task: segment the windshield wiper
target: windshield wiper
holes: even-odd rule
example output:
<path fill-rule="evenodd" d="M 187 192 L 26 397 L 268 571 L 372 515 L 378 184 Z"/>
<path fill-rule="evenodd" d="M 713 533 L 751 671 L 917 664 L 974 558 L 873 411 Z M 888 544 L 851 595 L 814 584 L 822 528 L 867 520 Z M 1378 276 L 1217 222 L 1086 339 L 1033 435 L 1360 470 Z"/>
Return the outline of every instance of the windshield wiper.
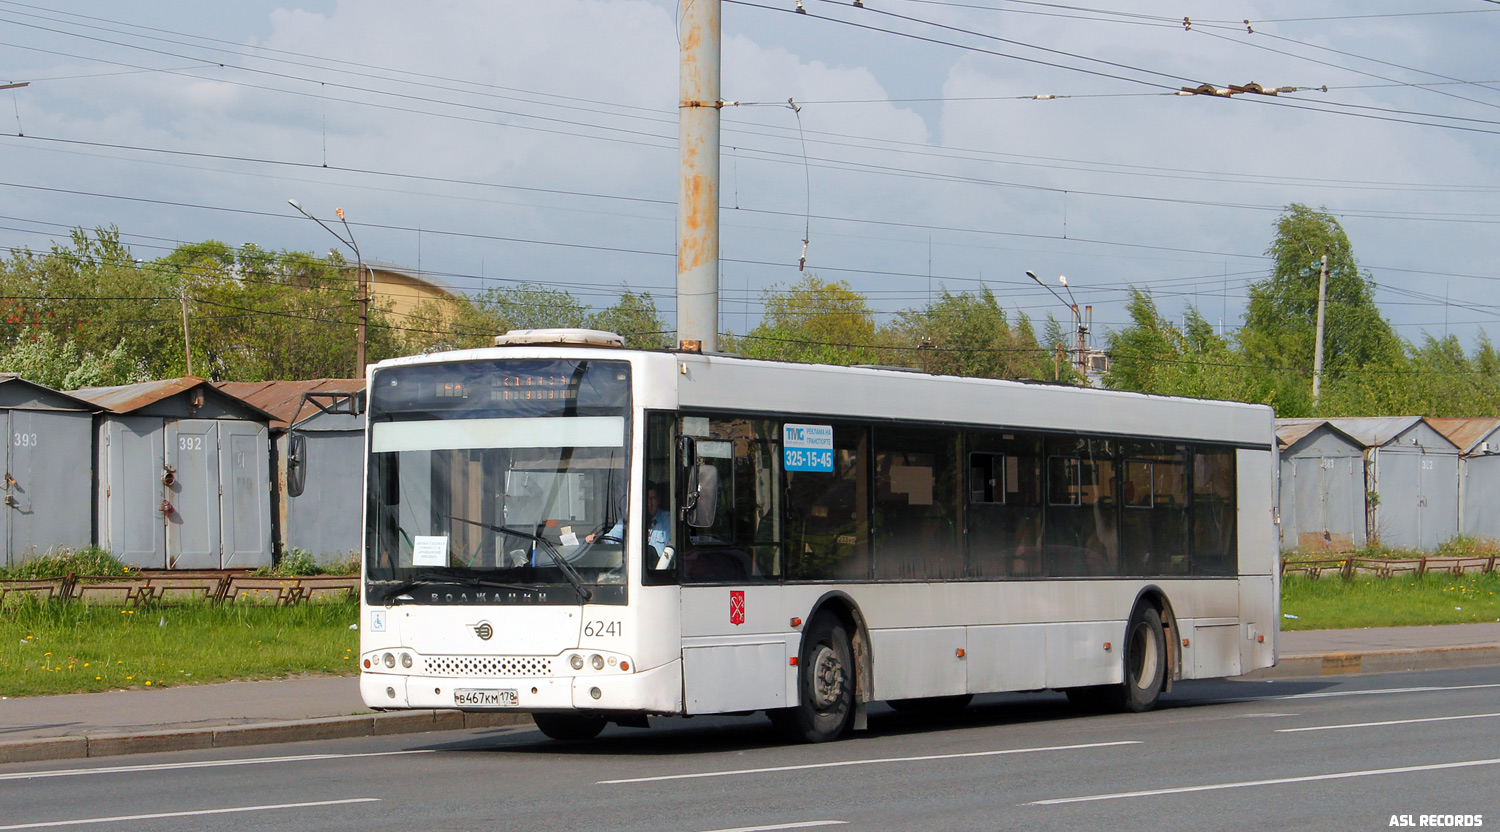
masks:
<path fill-rule="evenodd" d="M 511 527 L 489 524 L 452 515 L 446 515 L 449 519 L 483 528 L 500 533 L 523 538 L 541 544 L 542 548 L 585 602 L 591 601 L 593 593 L 585 585 L 582 577 L 573 566 L 563 558 L 554 545 L 541 536 L 527 531 Z"/>
<path fill-rule="evenodd" d="M 535 592 L 537 587 L 491 581 L 470 576 L 447 575 L 434 572 L 426 572 L 404 580 L 386 590 L 385 602 L 389 607 L 398 596 L 415 587 L 423 585 L 444 584 L 514 590 L 528 592 Z"/>

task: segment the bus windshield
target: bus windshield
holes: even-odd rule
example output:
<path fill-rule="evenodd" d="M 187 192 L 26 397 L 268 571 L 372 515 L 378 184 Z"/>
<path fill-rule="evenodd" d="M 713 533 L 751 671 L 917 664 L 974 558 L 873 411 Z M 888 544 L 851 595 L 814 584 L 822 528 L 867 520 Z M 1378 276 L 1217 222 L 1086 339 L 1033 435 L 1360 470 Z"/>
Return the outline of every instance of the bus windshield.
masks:
<path fill-rule="evenodd" d="M 624 602 L 629 415 L 629 365 L 618 361 L 519 359 L 377 369 L 371 381 L 366 570 L 370 601 L 486 603 L 509 600 L 576 603 L 581 599 Z M 477 592 L 451 592 L 452 586 L 473 588 Z M 430 586 L 444 588 L 439 592 L 412 591 Z"/>

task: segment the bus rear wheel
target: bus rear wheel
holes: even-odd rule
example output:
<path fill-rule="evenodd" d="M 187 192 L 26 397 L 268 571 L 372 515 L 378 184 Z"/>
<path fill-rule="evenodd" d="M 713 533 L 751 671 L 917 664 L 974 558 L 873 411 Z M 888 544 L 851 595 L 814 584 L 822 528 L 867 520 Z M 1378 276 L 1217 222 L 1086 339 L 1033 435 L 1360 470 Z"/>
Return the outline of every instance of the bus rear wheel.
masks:
<path fill-rule="evenodd" d="M 1165 685 L 1167 669 L 1167 650 L 1164 629 L 1159 613 L 1154 607 L 1142 606 L 1134 612 L 1127 627 L 1124 645 L 1124 683 L 1117 685 L 1092 686 L 1065 689 L 1071 705 L 1086 712 L 1112 711 L 1145 712 L 1154 708 Z"/>
<path fill-rule="evenodd" d="M 561 713 L 534 713 L 532 717 L 538 729 L 549 738 L 562 741 L 585 741 L 597 737 L 607 725 L 607 721 L 604 717 L 585 714 Z"/>
<path fill-rule="evenodd" d="M 852 715 L 854 702 L 854 672 L 850 639 L 842 624 L 832 616 L 822 615 L 812 621 L 805 630 L 798 665 L 799 703 L 792 707 L 769 712 L 772 722 L 790 738 L 809 743 L 835 740 L 847 729 Z"/>

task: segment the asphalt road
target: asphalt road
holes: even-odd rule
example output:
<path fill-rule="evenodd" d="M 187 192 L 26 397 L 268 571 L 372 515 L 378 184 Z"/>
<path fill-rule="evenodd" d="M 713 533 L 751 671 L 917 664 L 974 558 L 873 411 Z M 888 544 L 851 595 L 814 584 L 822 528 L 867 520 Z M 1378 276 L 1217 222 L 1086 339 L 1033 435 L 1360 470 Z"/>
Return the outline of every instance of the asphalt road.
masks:
<path fill-rule="evenodd" d="M 1484 827 L 1500 823 L 1500 667 L 1463 670 L 1268 682 L 1181 683 L 1156 712 L 1140 715 L 1081 715 L 1051 693 L 984 698 L 958 717 L 923 718 L 872 709 L 869 730 L 837 743 L 812 746 L 783 745 L 763 718 L 661 719 L 650 730 L 612 728 L 593 744 L 550 743 L 534 730 L 519 728 L 396 736 L 254 748 L 0 766 L 0 830 L 65 828 L 155 830 L 505 830 L 590 832 L 818 829 L 841 830 L 1384 830 L 1407 814 L 1415 828 L 1424 814 L 1483 816 Z"/>

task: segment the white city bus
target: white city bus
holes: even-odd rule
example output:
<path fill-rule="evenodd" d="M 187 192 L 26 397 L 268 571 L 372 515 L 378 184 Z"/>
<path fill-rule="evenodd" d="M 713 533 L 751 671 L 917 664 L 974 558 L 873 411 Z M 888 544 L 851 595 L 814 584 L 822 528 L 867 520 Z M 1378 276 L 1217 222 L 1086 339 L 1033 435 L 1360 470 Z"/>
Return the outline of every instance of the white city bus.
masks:
<path fill-rule="evenodd" d="M 958 708 L 980 693 L 1056 689 L 1091 704 L 1146 711 L 1175 680 L 1234 675 L 1274 664 L 1279 606 L 1273 507 L 1273 415 L 1267 407 L 881 369 L 788 364 L 721 355 L 626 350 L 603 332 L 558 330 L 503 335 L 495 348 L 385 360 L 369 371 L 366 546 L 361 620 L 362 696 L 376 709 L 511 709 L 532 714 L 543 733 L 558 739 L 589 739 L 610 722 L 644 727 L 647 716 L 766 712 L 789 734 L 808 741 L 829 740 L 863 725 L 867 703 L 885 701 L 899 708 Z"/>

